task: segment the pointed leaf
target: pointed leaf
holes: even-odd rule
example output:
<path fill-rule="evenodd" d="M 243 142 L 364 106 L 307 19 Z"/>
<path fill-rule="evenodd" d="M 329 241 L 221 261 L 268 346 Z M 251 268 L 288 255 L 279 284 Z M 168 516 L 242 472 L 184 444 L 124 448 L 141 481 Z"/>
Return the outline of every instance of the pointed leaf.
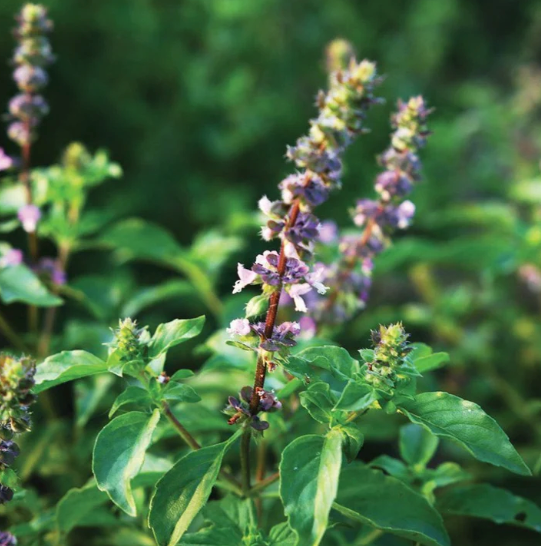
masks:
<path fill-rule="evenodd" d="M 280 467 L 280 493 L 291 528 L 295 530 L 299 537 L 298 546 L 316 546 L 320 544 L 327 527 L 329 514 L 337 492 L 338 482 L 342 458 L 342 434 L 338 429 L 333 429 L 325 436 L 310 435 L 299 437 L 287 446 L 283 452 Z"/>
<path fill-rule="evenodd" d="M 399 408 L 413 423 L 423 426 L 434 435 L 451 439 L 457 442 L 478 459 L 484 462 L 503 467 L 513 472 L 524 475 L 531 475 L 530 471 L 510 442 L 508 437 L 495 421 L 484 412 L 478 405 L 447 393 L 441 392 L 432 392 L 419 394 L 415 399 L 401 404 Z"/>
<path fill-rule="evenodd" d="M 172 347 L 184 342 L 198 335 L 201 332 L 206 318 L 202 316 L 194 319 L 182 320 L 178 319 L 168 323 L 160 324 L 157 328 L 149 344 L 149 357 L 155 358 Z"/>
<path fill-rule="evenodd" d="M 410 465 L 418 465 L 426 466 L 436 452 L 439 442 L 435 436 L 424 428 L 413 423 L 401 427 L 400 432 L 400 438 L 399 445 L 401 457 Z"/>
<path fill-rule="evenodd" d="M 57 306 L 63 303 L 62 299 L 50 293 L 39 279 L 27 266 L 21 264 L 15 266 L 5 267 L 0 270 L 0 298 L 7 304 L 17 301 L 27 303 L 31 305 L 46 307 Z"/>
<path fill-rule="evenodd" d="M 340 485 L 338 493 L 337 502 L 333 507 L 343 514 L 352 519 L 413 541 L 426 546 L 449 546 L 450 542 L 441 517 L 426 499 L 395 478 L 387 476 L 360 463 L 352 463 L 341 472 L 340 479 Z"/>
<path fill-rule="evenodd" d="M 149 394 L 145 389 L 135 386 L 130 386 L 117 397 L 110 410 L 109 417 L 110 419 L 123 405 L 132 404 L 143 405 L 147 406 L 151 404 L 152 400 Z"/>
<path fill-rule="evenodd" d="M 97 507 L 107 503 L 108 501 L 107 495 L 98 489 L 95 482 L 93 481 L 83 487 L 69 490 L 58 503 L 56 510 L 56 525 L 60 532 L 67 533 L 72 529 L 76 527 L 83 521 L 85 517 L 92 513 Z"/>
<path fill-rule="evenodd" d="M 39 393 L 56 385 L 99 373 L 103 373 L 107 371 L 107 364 L 102 360 L 92 354 L 85 351 L 76 350 L 74 351 L 65 351 L 49 357 L 42 363 L 38 365 L 36 371 L 34 392 Z"/>
<path fill-rule="evenodd" d="M 93 470 L 99 489 L 106 492 L 114 503 L 130 516 L 136 516 L 136 509 L 131 486 L 131 481 L 139 471 L 143 464 L 146 450 L 150 444 L 152 436 L 160 418 L 160 411 L 156 409 L 150 417 L 146 414 L 141 412 L 131 412 L 115 418 L 100 432 L 96 440 L 93 455 Z"/>
<path fill-rule="evenodd" d="M 157 484 L 155 492 L 150 504 L 149 523 L 159 546 L 176 546 L 185 533 L 192 521 L 207 502 L 219 472 L 223 457 L 238 435 L 236 434 L 226 442 L 212 446 L 206 447 L 188 454 L 179 460 L 163 477 Z"/>
<path fill-rule="evenodd" d="M 499 524 L 509 524 L 530 529 L 541 533 L 541 508 L 529 500 L 514 495 L 509 491 L 483 484 L 474 484 L 454 488 L 445 492 L 438 500 L 438 507 L 443 513 L 475 517 L 491 520 Z"/>

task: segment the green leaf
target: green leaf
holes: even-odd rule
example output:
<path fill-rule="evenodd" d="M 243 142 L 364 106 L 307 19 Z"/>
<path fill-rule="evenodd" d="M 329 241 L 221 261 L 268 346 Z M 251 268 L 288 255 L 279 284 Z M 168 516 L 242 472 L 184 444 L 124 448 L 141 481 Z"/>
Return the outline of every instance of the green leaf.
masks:
<path fill-rule="evenodd" d="M 353 461 L 357 456 L 364 443 L 364 435 L 356 424 L 351 422 L 344 425 L 340 425 L 339 428 L 343 435 L 343 448 L 348 462 Z"/>
<path fill-rule="evenodd" d="M 92 354 L 85 351 L 76 350 L 74 351 L 65 351 L 49 357 L 42 363 L 37 366 L 35 378 L 36 385 L 34 388 L 34 393 L 39 393 L 59 384 L 107 371 L 107 364 L 102 360 Z"/>
<path fill-rule="evenodd" d="M 288 522 L 283 522 L 272 527 L 269 534 L 269 538 L 270 542 L 269 546 L 297 546 L 297 538 L 296 534 L 289 526 Z"/>
<path fill-rule="evenodd" d="M 358 362 L 350 356 L 347 350 L 340 347 L 327 345 L 319 347 L 310 347 L 296 354 L 295 358 L 303 360 L 317 367 L 325 369 L 329 371 L 336 377 L 343 379 L 347 379 L 351 378 L 354 372 L 358 371 L 359 367 Z"/>
<path fill-rule="evenodd" d="M 132 218 L 120 222 L 111 227 L 101 236 L 98 243 L 116 250 L 126 259 L 138 258 L 171 265 L 175 263 L 175 257 L 184 255 L 185 251 L 177 242 L 170 233 L 158 225 L 136 218 Z"/>
<path fill-rule="evenodd" d="M 178 383 L 174 382 L 169 382 L 163 390 L 163 396 L 166 400 L 174 402 L 184 402 L 195 403 L 200 401 L 201 399 L 194 389 L 188 385 Z"/>
<path fill-rule="evenodd" d="M 0 270 L 0 298 L 7 304 L 18 301 L 32 305 L 43 307 L 59 306 L 63 303 L 62 299 L 50 293 L 35 274 L 25 265 L 22 264 L 14 266 L 6 267 Z"/>
<path fill-rule="evenodd" d="M 455 396 L 444 392 L 432 392 L 419 394 L 414 400 L 404 402 L 398 407 L 412 422 L 422 426 L 436 436 L 452 439 L 460 444 L 475 457 L 481 461 L 505 468 L 513 472 L 523 475 L 531 475 L 531 472 L 510 442 L 508 437 L 495 421 L 484 412 L 478 405 Z"/>
<path fill-rule="evenodd" d="M 150 358 L 155 358 L 167 351 L 171 348 L 198 335 L 202 330 L 206 318 L 202 316 L 197 318 L 184 320 L 177 319 L 168 323 L 160 324 L 157 328 L 149 344 L 149 354 Z"/>
<path fill-rule="evenodd" d="M 418 372 L 423 373 L 437 369 L 441 368 L 450 361 L 449 354 L 444 352 L 439 352 L 432 354 L 428 355 L 417 358 L 413 357 L 413 361 L 414 365 Z"/>
<path fill-rule="evenodd" d="M 395 478 L 387 476 L 360 463 L 352 463 L 341 472 L 340 479 L 340 485 L 337 498 L 337 502 L 333 507 L 343 514 L 352 519 L 427 546 L 450 546 L 450 542 L 441 517 L 426 499 Z"/>
<path fill-rule="evenodd" d="M 160 418 L 160 411 L 156 409 L 150 417 L 146 414 L 141 412 L 132 412 L 119 416 L 112 421 L 101 431 L 97 437 L 93 453 L 93 470 L 99 489 L 106 492 L 114 503 L 130 516 L 136 516 L 136 509 L 131 486 L 131 481 L 139 471 L 143 464 L 146 450 L 150 444 L 152 436 Z"/>
<path fill-rule="evenodd" d="M 337 492 L 339 476 L 342 458 L 342 434 L 338 429 L 333 429 L 325 436 L 309 435 L 300 437 L 289 444 L 282 453 L 282 459 L 280 465 L 280 493 L 291 528 L 295 530 L 299 537 L 298 546 L 316 546 L 320 544 L 327 527 L 329 514 Z"/>
<path fill-rule="evenodd" d="M 137 315 L 143 310 L 147 308 L 163 301 L 170 301 L 175 298 L 179 298 L 186 295 L 190 295 L 194 292 L 191 284 L 184 280 L 178 279 L 174 279 L 154 286 L 141 289 L 132 296 L 122 309 L 120 316 L 133 317 Z"/>
<path fill-rule="evenodd" d="M 368 384 L 360 382 L 349 382 L 344 389 L 341 396 L 336 405 L 335 409 L 338 409 L 348 411 L 361 411 L 367 408 L 378 398 L 376 390 Z"/>
<path fill-rule="evenodd" d="M 410 465 L 419 465 L 426 466 L 436 452 L 439 442 L 437 438 L 423 427 L 413 424 L 408 424 L 400 428 L 399 445 L 401 457 Z"/>
<path fill-rule="evenodd" d="M 437 506 L 445 514 L 450 514 L 488 519 L 499 524 L 505 523 L 533 530 L 541 533 L 541 509 L 531 501 L 514 495 L 506 490 L 483 484 L 473 484 L 454 488 L 446 491 L 439 497 Z"/>
<path fill-rule="evenodd" d="M 141 406 L 143 405 L 148 406 L 152 403 L 152 399 L 146 390 L 140 387 L 134 386 L 130 386 L 117 397 L 110 410 L 109 417 L 110 418 L 123 406 L 129 404 L 133 404 Z"/>
<path fill-rule="evenodd" d="M 238 433 L 225 442 L 189 453 L 178 461 L 163 477 L 157 484 L 150 506 L 149 523 L 159 546 L 176 546 L 185 533 L 192 521 L 206 503 L 217 478 L 224 455 L 238 436 Z"/>
<path fill-rule="evenodd" d="M 59 502 L 56 509 L 56 524 L 59 531 L 63 533 L 67 533 L 72 529 L 76 527 L 90 514 L 98 507 L 108 502 L 107 495 L 98 489 L 93 481 L 83 487 L 69 490 Z"/>
<path fill-rule="evenodd" d="M 411 480 L 412 474 L 406 465 L 400 460 L 387 455 L 381 455 L 373 459 L 368 465 L 373 468 L 378 468 L 382 470 L 387 474 L 400 480 L 408 484 Z"/>
<path fill-rule="evenodd" d="M 335 403 L 330 391 L 330 386 L 326 383 L 320 381 L 315 383 L 312 383 L 306 391 L 300 393 L 300 401 L 302 406 L 306 409 L 313 419 L 325 425 L 330 425 L 332 418 L 332 410 Z"/>

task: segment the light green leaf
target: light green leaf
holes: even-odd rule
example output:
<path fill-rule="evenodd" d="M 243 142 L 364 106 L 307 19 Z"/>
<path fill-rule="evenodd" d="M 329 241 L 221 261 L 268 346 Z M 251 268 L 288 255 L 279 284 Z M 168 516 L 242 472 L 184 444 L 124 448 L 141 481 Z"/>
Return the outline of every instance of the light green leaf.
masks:
<path fill-rule="evenodd" d="M 295 530 L 299 537 L 298 546 L 318 546 L 321 542 L 327 527 L 329 514 L 337 492 L 339 476 L 342 458 L 342 434 L 338 429 L 333 429 L 325 436 L 309 435 L 300 437 L 289 444 L 282 453 L 282 459 L 280 465 L 280 493 L 289 522 L 290 527 Z"/>
<path fill-rule="evenodd" d="M 177 319 L 168 323 L 160 324 L 157 328 L 149 344 L 149 354 L 150 358 L 155 358 L 168 350 L 172 347 L 184 342 L 198 335 L 202 330 L 206 318 L 202 316 L 197 318 L 184 320 Z"/>
<path fill-rule="evenodd" d="M 444 392 L 433 392 L 419 394 L 414 400 L 403 402 L 399 408 L 413 423 L 423 426 L 434 435 L 455 440 L 475 457 L 484 462 L 503 467 L 513 472 L 523 475 L 531 475 L 531 472 L 510 442 L 508 437 L 495 421 L 484 412 L 478 405 L 455 396 Z"/>
<path fill-rule="evenodd" d="M 439 352 L 432 354 L 428 355 L 417 358 L 413 357 L 413 362 L 415 367 L 420 373 L 424 373 L 430 371 L 441 368 L 450 361 L 449 354 L 444 352 Z"/>
<path fill-rule="evenodd" d="M 435 436 L 423 427 L 411 423 L 400 428 L 399 445 L 401 457 L 410 465 L 419 465 L 426 466 L 436 452 L 439 442 Z"/>
<path fill-rule="evenodd" d="M 43 307 L 59 306 L 63 303 L 62 299 L 50 293 L 38 278 L 27 266 L 21 264 L 0 269 L 0 298 L 7 304 L 18 301 L 32 305 Z"/>
<path fill-rule="evenodd" d="M 149 394 L 145 389 L 135 386 L 130 386 L 117 397 L 110 410 L 109 417 L 110 418 L 123 406 L 128 404 L 145 405 L 147 406 L 151 404 L 152 400 Z"/>
<path fill-rule="evenodd" d="M 441 517 L 426 499 L 395 478 L 387 476 L 360 463 L 352 463 L 341 472 L 337 501 L 332 507 L 352 519 L 427 546 L 450 546 L 450 542 Z"/>
<path fill-rule="evenodd" d="M 159 546 L 176 546 L 193 520 L 207 501 L 217 478 L 224 455 L 238 436 L 238 433 L 225 442 L 189 453 L 178 461 L 164 476 L 156 485 L 156 489 L 151 501 L 149 517 L 149 523 Z"/>
<path fill-rule="evenodd" d="M 107 495 L 98 489 L 93 481 L 83 487 L 69 490 L 59 502 L 56 511 L 56 524 L 59 531 L 63 533 L 67 533 L 72 529 L 76 527 L 90 514 L 98 507 L 108 502 Z"/>
<path fill-rule="evenodd" d="M 490 520 L 500 524 L 509 524 L 530 529 L 541 533 L 541 509 L 531 501 L 514 495 L 509 491 L 483 484 L 473 484 L 454 488 L 446 491 L 439 497 L 437 507 L 445 514 L 451 514 L 481 518 Z"/>
<path fill-rule="evenodd" d="M 330 391 L 330 388 L 329 384 L 319 381 L 320 382 L 312 383 L 306 391 L 300 393 L 300 401 L 302 406 L 308 411 L 312 418 L 321 423 L 326 425 L 330 425 L 332 418 L 332 409 L 335 403 Z"/>
<path fill-rule="evenodd" d="M 150 444 L 152 436 L 160 418 L 159 410 L 155 409 L 151 417 L 141 412 L 131 412 L 117 417 L 104 428 L 97 437 L 93 454 L 93 470 L 99 489 L 106 492 L 114 503 L 130 516 L 136 516 L 136 509 L 131 486 L 131 481 L 139 471 L 143 464 L 146 450 Z"/>
<path fill-rule="evenodd" d="M 100 373 L 107 372 L 107 364 L 102 360 L 92 354 L 85 351 L 76 350 L 74 351 L 65 351 L 49 357 L 42 363 L 38 365 L 36 371 L 34 392 L 39 393 L 54 386 L 80 378 Z"/>

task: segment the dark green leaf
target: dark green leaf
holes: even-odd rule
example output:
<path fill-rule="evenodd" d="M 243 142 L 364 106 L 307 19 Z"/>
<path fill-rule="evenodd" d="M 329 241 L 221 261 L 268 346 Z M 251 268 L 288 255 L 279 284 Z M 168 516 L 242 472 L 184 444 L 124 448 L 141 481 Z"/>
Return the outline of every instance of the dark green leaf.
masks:
<path fill-rule="evenodd" d="M 194 389 L 188 385 L 178 383 L 174 382 L 169 382 L 163 391 L 163 396 L 166 400 L 174 402 L 186 402 L 195 403 L 200 401 L 201 399 Z"/>
<path fill-rule="evenodd" d="M 435 509 L 431 507 L 426 499 L 395 478 L 387 476 L 360 463 L 352 463 L 341 472 L 340 479 L 340 485 L 338 493 L 337 502 L 333 507 L 350 518 L 388 532 L 411 540 L 427 546 L 449 546 L 450 542 L 441 517 Z"/>
<path fill-rule="evenodd" d="M 59 501 L 56 511 L 56 525 L 60 532 L 67 533 L 72 529 L 76 527 L 83 521 L 85 517 L 92 513 L 97 507 L 107 503 L 108 499 L 107 495 L 103 492 L 99 490 L 93 481 L 81 488 L 70 489 L 65 496 Z"/>
<path fill-rule="evenodd" d="M 117 417 L 104 428 L 97 437 L 93 453 L 93 470 L 99 489 L 106 492 L 114 503 L 129 515 L 136 516 L 136 509 L 131 486 L 131 481 L 139 471 L 143 464 L 146 450 L 150 444 L 152 436 L 160 418 L 160 412 L 156 409 L 151 416 L 141 412 L 131 412 Z"/>
<path fill-rule="evenodd" d="M 365 383 L 359 382 L 349 382 L 345 387 L 339 400 L 336 405 L 336 409 L 348 411 L 361 411 L 369 407 L 377 398 L 377 394 L 374 388 Z"/>
<path fill-rule="evenodd" d="M 434 435 L 454 440 L 467 449 L 472 455 L 478 459 L 523 475 L 531 475 L 530 471 L 512 445 L 507 436 L 495 421 L 484 412 L 478 405 L 447 393 L 441 392 L 419 394 L 415 400 L 405 402 L 398 408 L 414 423 L 423 426 Z"/>
<path fill-rule="evenodd" d="M 155 492 L 150 505 L 149 523 L 159 546 L 176 546 L 193 520 L 207 501 L 218 475 L 223 457 L 238 435 L 236 434 L 226 442 L 192 452 L 181 458 L 165 476 L 157 483 Z"/>
<path fill-rule="evenodd" d="M 303 407 L 308 411 L 312 418 L 321 423 L 330 426 L 332 419 L 332 410 L 335 403 L 330 391 L 330 387 L 327 383 L 321 382 L 312 383 L 306 391 L 300 393 L 300 401 Z"/>
<path fill-rule="evenodd" d="M 437 449 L 439 441 L 435 436 L 424 428 L 418 425 L 411 423 L 400 428 L 400 440 L 399 444 L 401 457 L 410 465 L 417 465 L 426 466 L 434 455 Z"/>
<path fill-rule="evenodd" d="M 451 514 L 475 517 L 491 520 L 499 524 L 504 523 L 527 528 L 541 533 L 541 509 L 531 501 L 514 495 L 506 490 L 483 484 L 473 484 L 454 488 L 446 491 L 438 499 L 438 508 L 445 514 Z"/>

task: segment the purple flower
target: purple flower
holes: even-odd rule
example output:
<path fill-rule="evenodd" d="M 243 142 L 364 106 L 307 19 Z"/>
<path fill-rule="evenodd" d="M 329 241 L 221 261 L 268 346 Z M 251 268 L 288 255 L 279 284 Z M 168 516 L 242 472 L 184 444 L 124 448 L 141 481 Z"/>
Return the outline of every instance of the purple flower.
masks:
<path fill-rule="evenodd" d="M 280 351 L 286 348 L 292 347 L 296 345 L 295 337 L 300 333 L 300 327 L 298 323 L 294 322 L 285 322 L 274 327 L 271 338 L 266 338 L 265 333 L 266 326 L 264 322 L 260 322 L 251 325 L 252 329 L 257 336 L 264 339 L 261 343 L 261 348 L 270 352 Z"/>
<path fill-rule="evenodd" d="M 26 93 L 24 94 L 19 94 L 12 98 L 9 104 L 9 110 L 11 115 L 23 121 L 29 121 L 31 125 L 35 125 L 39 119 L 48 113 L 48 106 L 42 95 L 31 95 Z"/>
<path fill-rule="evenodd" d="M 299 321 L 301 331 L 300 336 L 303 339 L 311 339 L 316 336 L 317 329 L 317 325 L 315 321 L 312 317 L 307 316 L 303 316 Z"/>
<path fill-rule="evenodd" d="M 245 336 L 249 335 L 251 332 L 251 328 L 248 319 L 235 319 L 230 323 L 230 327 L 226 330 L 230 335 Z"/>
<path fill-rule="evenodd" d="M 59 260 L 49 257 L 45 257 L 40 260 L 38 266 L 38 272 L 48 275 L 53 284 L 58 285 L 62 285 L 66 284 L 67 280 L 66 273 L 62 268 Z"/>
<path fill-rule="evenodd" d="M 4 468 L 9 467 L 13 464 L 16 458 L 20 453 L 20 451 L 16 443 L 10 440 L 0 440 L 0 469 Z"/>
<path fill-rule="evenodd" d="M 8 134 L 9 138 L 21 147 L 29 144 L 33 141 L 34 135 L 32 129 L 29 125 L 19 121 L 11 123 L 8 127 Z"/>
<path fill-rule="evenodd" d="M 13 77 L 19 88 L 25 92 L 29 93 L 33 93 L 45 86 L 48 82 L 48 76 L 44 69 L 38 66 L 26 65 L 21 65 L 14 72 Z"/>
<path fill-rule="evenodd" d="M 293 300 L 295 304 L 295 310 L 301 312 L 307 312 L 308 310 L 305 302 L 302 297 L 304 295 L 311 291 L 312 287 L 307 283 L 293 285 L 285 289 Z"/>
<path fill-rule="evenodd" d="M 392 227 L 396 227 L 400 229 L 404 229 L 410 226 L 412 220 L 415 213 L 415 205 L 410 201 L 408 200 L 403 202 L 399 206 L 395 207 L 390 210 L 390 215 L 389 220 Z"/>
<path fill-rule="evenodd" d="M 409 194 L 413 188 L 413 182 L 406 173 L 403 173 L 399 170 L 387 170 L 377 176 L 375 187 L 376 190 L 384 201 L 388 201 L 396 197 L 403 197 Z"/>
<path fill-rule="evenodd" d="M 23 262 L 24 255 L 22 250 L 16 249 L 9 249 L 4 255 L 0 257 L 0 267 L 9 267 L 19 265 Z"/>
<path fill-rule="evenodd" d="M 330 244 L 336 242 L 338 238 L 338 228 L 335 222 L 331 221 L 325 221 L 320 224 L 319 233 L 319 241 L 325 244 Z"/>
<path fill-rule="evenodd" d="M 243 265 L 239 263 L 237 270 L 239 278 L 235 283 L 233 290 L 234 294 L 240 292 L 247 286 L 253 283 L 257 278 L 257 274 L 250 270 L 246 269 Z"/>
<path fill-rule="evenodd" d="M 300 198 L 307 206 L 314 207 L 319 205 L 328 199 L 329 190 L 320 176 L 304 174 L 294 174 L 289 176 L 280 183 L 279 187 L 282 191 L 282 198 L 284 202 L 289 205 L 296 199 Z"/>
<path fill-rule="evenodd" d="M 16 539 L 11 533 L 7 532 L 0 532 L 0 546 L 15 546 L 17 545 L 17 541 Z M 2 503 L 0 500 L 0 504 Z"/>
<path fill-rule="evenodd" d="M 18 213 L 18 217 L 22 224 L 24 230 L 29 233 L 35 232 L 37 224 L 41 217 L 40 209 L 36 206 L 31 204 L 29 205 L 25 205 L 19 209 Z"/>
<path fill-rule="evenodd" d="M 0 171 L 7 170 L 13 167 L 14 163 L 13 159 L 9 156 L 6 154 L 2 148 L 0 148 Z"/>
<path fill-rule="evenodd" d="M 353 219 L 355 224 L 360 227 L 364 226 L 368 220 L 374 219 L 378 216 L 380 209 L 380 205 L 378 201 L 366 199 L 362 199 L 357 202 L 357 205 L 355 210 L 355 214 Z"/>
<path fill-rule="evenodd" d="M 261 421 L 257 414 L 260 412 L 272 412 L 279 411 L 282 407 L 282 405 L 273 393 L 258 387 L 256 391 L 259 398 L 259 402 L 256 414 L 252 415 L 250 408 L 250 404 L 253 393 L 253 388 L 249 386 L 244 386 L 240 392 L 239 399 L 231 396 L 228 399 L 229 404 L 224 411 L 233 416 L 229 420 L 229 424 L 233 424 L 241 422 L 249 422 L 251 427 L 256 430 L 261 431 L 265 430 L 269 428 L 269 422 Z"/>
<path fill-rule="evenodd" d="M 300 212 L 297 217 L 295 223 L 285 231 L 284 235 L 289 241 L 305 250 L 309 250 L 310 243 L 313 243 L 317 238 L 319 234 L 319 221 L 313 214 L 305 212 Z"/>

